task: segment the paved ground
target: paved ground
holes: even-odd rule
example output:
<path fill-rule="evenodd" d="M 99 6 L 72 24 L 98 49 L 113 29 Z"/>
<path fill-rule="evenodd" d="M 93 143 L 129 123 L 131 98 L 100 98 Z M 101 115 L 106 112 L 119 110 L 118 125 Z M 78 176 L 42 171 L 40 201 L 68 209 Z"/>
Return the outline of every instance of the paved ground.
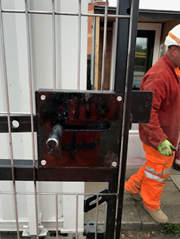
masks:
<path fill-rule="evenodd" d="M 146 211 L 142 208 L 142 202 L 135 202 L 130 195 L 124 195 L 123 215 L 122 220 L 122 229 L 121 238 L 124 239 L 132 238 L 135 239 L 147 239 L 151 238 L 158 239 L 171 239 L 180 238 L 180 236 L 165 235 L 160 232 L 162 225 L 154 221 Z M 169 218 L 169 224 L 180 224 L 180 172 L 172 169 L 171 174 L 165 187 L 161 198 L 162 208 Z M 89 193 L 96 193 L 101 190 L 107 187 L 107 183 L 86 183 L 85 191 Z M 98 221 L 100 230 L 103 230 L 103 226 L 105 219 L 105 211 L 106 207 L 105 203 L 99 206 Z M 96 209 L 94 209 L 89 212 L 85 214 L 85 218 L 84 216 L 85 223 L 89 221 L 96 221 Z M 17 239 L 16 234 L 0 233 L 0 239 Z M 126 177 L 127 179 L 139 169 L 134 167 L 132 170 L 128 169 L 126 173 Z M 70 234 L 66 236 L 59 235 L 59 239 L 76 239 L 75 234 Z M 56 238 L 54 234 L 48 234 L 47 239 L 54 239 Z M 81 233 L 77 239 L 87 239 Z"/>
<path fill-rule="evenodd" d="M 142 206 L 142 202 L 137 202 L 133 200 L 131 196 L 127 195 L 124 195 L 123 217 L 122 222 L 122 230 L 136 230 L 141 231 L 139 230 L 145 231 L 152 230 L 157 231 L 155 230 L 160 230 L 162 226 L 161 224 L 155 222 L 148 213 L 144 210 Z M 174 224 L 180 224 L 180 172 L 173 169 L 171 169 L 171 173 L 163 192 L 161 199 L 162 206 L 161 207 L 168 217 L 169 219 L 169 223 Z M 127 174 L 127 179 L 132 173 L 130 170 Z"/>
<path fill-rule="evenodd" d="M 152 231 L 148 232 L 144 231 L 125 231 L 121 233 L 121 239 L 175 239 L 180 238 L 175 236 L 169 235 L 165 235 L 156 231 Z M 0 234 L 0 239 L 17 239 L 17 235 L 15 233 L 5 234 L 7 233 L 4 233 Z M 61 235 L 58 236 L 58 239 L 76 239 L 76 238 L 75 234 L 69 234 L 69 235 L 65 237 Z M 46 239 L 56 239 L 56 236 L 53 236 L 49 234 L 46 237 Z M 22 237 L 21 235 L 20 239 L 36 239 L 36 237 Z M 86 236 L 85 238 L 82 234 L 80 235 L 79 235 L 78 239 L 86 239 Z"/>
<path fill-rule="evenodd" d="M 138 202 L 132 199 L 131 195 L 124 195 L 123 215 L 122 220 L 122 230 L 127 231 L 157 231 L 161 230 L 162 226 L 161 224 L 155 222 L 148 213 L 143 207 L 142 202 Z M 169 219 L 169 223 L 174 224 L 180 224 L 180 171 L 174 170 L 172 167 L 171 173 L 163 192 L 161 199 L 162 206 L 161 206 L 163 210 L 167 215 Z M 92 192 L 97 192 L 101 190 L 106 187 L 106 183 L 98 183 L 100 184 L 92 183 L 86 183 L 86 191 L 91 193 Z M 105 204 L 101 204 L 99 207 L 98 223 L 103 223 L 105 220 Z M 85 214 L 85 222 L 90 221 L 96 221 L 96 210 L 94 209 L 89 212 Z M 128 169 L 126 173 L 126 180 L 133 174 L 137 172 L 138 167 L 135 169 Z"/>

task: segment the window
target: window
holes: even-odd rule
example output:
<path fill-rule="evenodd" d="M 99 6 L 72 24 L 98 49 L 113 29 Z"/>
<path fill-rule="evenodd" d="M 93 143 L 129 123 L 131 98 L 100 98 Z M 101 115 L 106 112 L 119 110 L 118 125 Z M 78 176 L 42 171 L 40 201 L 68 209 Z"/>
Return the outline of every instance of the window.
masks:
<path fill-rule="evenodd" d="M 154 46 L 155 35 L 155 31 L 151 30 L 152 31 L 147 31 L 139 30 L 137 35 L 136 42 L 135 56 L 134 69 L 133 88 L 133 90 L 139 90 L 142 78 L 144 75 L 152 65 L 153 54 Z"/>

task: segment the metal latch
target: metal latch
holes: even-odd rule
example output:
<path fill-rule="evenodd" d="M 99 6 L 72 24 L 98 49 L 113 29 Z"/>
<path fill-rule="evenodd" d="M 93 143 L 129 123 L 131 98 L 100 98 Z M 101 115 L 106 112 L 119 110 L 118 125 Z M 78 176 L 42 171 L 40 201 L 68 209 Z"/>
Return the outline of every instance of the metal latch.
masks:
<path fill-rule="evenodd" d="M 86 239 L 93 239 L 95 238 L 95 234 L 97 234 L 97 239 L 104 239 L 105 233 L 106 232 L 98 231 L 96 233 L 96 223 L 94 222 L 89 222 L 87 223 L 86 234 L 85 232 Z"/>
<path fill-rule="evenodd" d="M 107 202 L 108 198 L 106 195 L 101 195 L 102 194 L 106 194 L 108 193 L 108 189 L 103 189 L 103 190 L 98 192 L 97 194 L 84 199 L 84 211 L 85 213 L 91 210 L 97 206 L 97 196 L 98 198 L 98 205 L 102 204 L 103 202 Z M 98 195 L 99 193 L 100 195 Z"/>

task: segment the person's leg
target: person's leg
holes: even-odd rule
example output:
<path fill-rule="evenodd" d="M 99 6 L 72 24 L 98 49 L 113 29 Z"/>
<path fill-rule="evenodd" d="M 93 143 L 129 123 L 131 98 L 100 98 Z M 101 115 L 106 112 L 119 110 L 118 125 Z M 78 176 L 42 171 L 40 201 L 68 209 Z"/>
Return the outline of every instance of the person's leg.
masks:
<path fill-rule="evenodd" d="M 145 175 L 141 185 L 141 195 L 144 203 L 144 207 L 150 214 L 155 220 L 161 223 L 166 223 L 168 220 L 167 216 L 164 214 L 160 208 L 160 198 L 161 196 L 168 177 L 170 173 L 170 169 L 172 165 L 174 156 L 163 156 L 156 150 L 148 146 L 144 146 L 144 148 L 146 152 L 146 156 L 147 160 L 146 165 L 144 169 L 144 175 Z"/>
<path fill-rule="evenodd" d="M 141 185 L 141 193 L 142 197 L 145 207 L 149 210 L 157 210 L 159 209 L 161 204 L 160 201 L 161 196 L 169 174 L 163 175 L 163 178 L 162 176 L 158 176 L 146 170 L 144 179 Z"/>
<path fill-rule="evenodd" d="M 160 223 L 166 223 L 168 222 L 168 218 L 161 209 L 160 206 L 160 200 L 163 190 L 164 187 L 166 183 L 167 177 L 168 179 L 169 174 L 163 175 L 163 178 L 162 176 L 158 176 L 147 170 L 145 172 L 145 176 L 141 186 L 141 192 L 142 198 L 144 205 L 143 204 L 144 207 L 152 217 L 154 220 Z"/>
<path fill-rule="evenodd" d="M 141 184 L 143 180 L 145 175 L 144 176 L 144 171 L 146 164 L 146 162 L 139 170 L 137 173 L 137 174 L 132 175 L 129 179 L 125 184 L 125 190 L 130 193 L 132 194 L 136 194 L 139 193 L 141 186 Z"/>
<path fill-rule="evenodd" d="M 146 153 L 146 157 L 147 161 L 144 170 L 144 176 L 145 174 L 143 181 L 141 185 L 141 192 L 144 203 L 146 207 L 150 210 L 156 210 L 160 208 L 160 199 L 162 192 L 170 173 L 170 169 L 172 165 L 174 156 L 162 156 L 159 152 L 159 151 L 151 147 L 144 145 L 143 146 Z"/>

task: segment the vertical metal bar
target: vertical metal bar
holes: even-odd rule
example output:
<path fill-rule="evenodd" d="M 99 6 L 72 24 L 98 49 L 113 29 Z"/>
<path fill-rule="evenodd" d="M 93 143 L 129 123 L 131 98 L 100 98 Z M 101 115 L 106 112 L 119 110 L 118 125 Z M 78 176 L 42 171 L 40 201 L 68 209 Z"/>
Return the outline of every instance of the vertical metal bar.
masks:
<path fill-rule="evenodd" d="M 18 218 L 17 198 L 16 191 L 15 174 L 14 169 L 13 152 L 12 139 L 11 128 L 10 113 L 10 109 L 9 96 L 8 87 L 7 70 L 6 61 L 5 48 L 4 37 L 3 22 L 2 9 L 2 5 L 1 0 L 0 1 L 0 29 L 1 40 L 2 58 L 3 68 L 5 87 L 6 96 L 7 108 L 8 129 L 9 133 L 9 141 L 11 160 L 11 170 L 13 182 L 13 193 L 14 197 L 15 213 L 16 222 L 17 234 L 17 238 L 20 239 L 19 231 Z"/>
<path fill-rule="evenodd" d="M 116 19 L 117 29 L 117 36 L 116 55 L 115 74 L 115 76 L 114 89 L 116 93 L 123 93 L 124 95 L 125 85 L 126 73 L 126 69 L 128 50 L 128 49 L 129 29 L 130 16 L 129 19 L 120 19 L 122 18 Z M 118 2 L 116 15 L 124 15 L 129 16 L 127 12 L 128 8 L 129 10 L 130 8 L 131 1 L 129 1 L 119 0 Z"/>
<path fill-rule="evenodd" d="M 55 91 L 56 89 L 56 38 L 55 23 L 55 5 L 54 0 L 52 0 L 52 33 L 53 49 L 53 87 Z"/>
<path fill-rule="evenodd" d="M 108 197 L 107 204 L 106 222 L 106 226 L 105 239 L 114 238 L 114 233 L 115 221 L 116 203 L 116 196 L 109 195 Z M 117 179 L 118 181 L 117 175 L 114 175 L 109 182 L 108 191 L 110 193 L 117 193 Z"/>
<path fill-rule="evenodd" d="M 25 1 L 25 7 L 26 25 L 27 43 L 28 61 L 28 66 L 29 84 L 30 101 L 31 119 L 31 125 L 32 141 L 32 145 L 33 163 L 33 179 L 34 183 L 35 199 L 35 205 L 36 223 L 36 230 L 37 236 L 36 234 L 37 239 L 39 238 L 39 234 L 38 219 L 38 215 L 37 198 L 37 192 L 36 177 L 35 160 L 35 148 L 34 131 L 33 114 L 33 100 L 32 83 L 32 72 L 31 59 L 31 55 L 30 38 L 29 20 L 28 11 L 28 5 L 27 0 L 23 0 Z"/>
<path fill-rule="evenodd" d="M 106 52 L 106 48 L 107 36 L 107 22 L 108 6 L 108 0 L 106 0 L 105 9 L 104 25 L 104 29 L 103 44 L 103 52 L 102 67 L 101 82 L 101 90 L 102 92 L 104 88 L 104 84 L 105 68 Z"/>
<path fill-rule="evenodd" d="M 95 239 L 97 239 L 97 235 L 98 225 L 98 214 L 99 210 L 98 212 L 99 206 L 98 202 L 99 200 L 99 194 L 97 194 L 96 207 L 96 228 L 95 235 Z"/>
<path fill-rule="evenodd" d="M 123 137 L 121 143 L 120 160 L 119 164 L 118 183 L 117 191 L 116 210 L 116 221 L 115 228 L 114 239 L 119 239 L 121 228 L 122 211 L 123 199 L 124 188 L 125 176 L 126 165 L 127 155 L 127 147 L 128 143 L 129 127 L 130 118 L 131 102 L 132 91 L 133 71 L 134 64 L 135 48 L 137 31 L 138 13 L 139 0 L 132 0 L 131 5 L 130 21 L 129 32 L 128 53 L 127 60 L 126 76 L 124 101 L 123 112 L 122 133 Z"/>
<path fill-rule="evenodd" d="M 58 195 L 57 193 L 55 198 L 56 212 L 56 239 L 58 239 Z"/>
<path fill-rule="evenodd" d="M 78 239 L 78 193 L 76 196 L 76 239 Z"/>
<path fill-rule="evenodd" d="M 78 80 L 77 87 L 78 91 L 80 91 L 80 72 L 81 56 L 81 0 L 79 0 L 79 6 L 78 21 L 78 59 L 77 64 L 78 62 L 77 68 L 78 66 L 77 73 L 77 82 Z"/>

